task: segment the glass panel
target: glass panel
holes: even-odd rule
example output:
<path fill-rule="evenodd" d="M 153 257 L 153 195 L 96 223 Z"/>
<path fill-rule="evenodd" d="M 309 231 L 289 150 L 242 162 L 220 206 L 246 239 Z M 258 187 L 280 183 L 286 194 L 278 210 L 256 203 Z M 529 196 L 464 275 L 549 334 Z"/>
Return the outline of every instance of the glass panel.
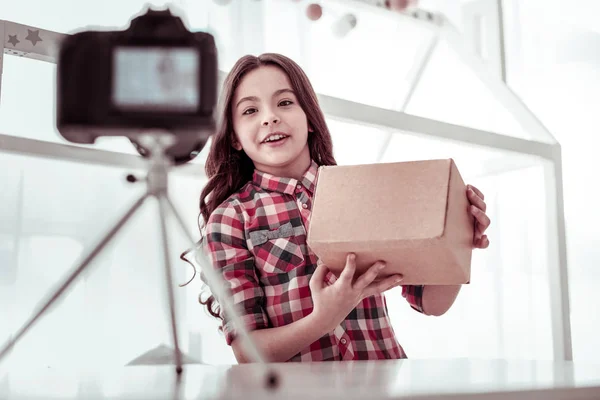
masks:
<path fill-rule="evenodd" d="M 382 129 L 341 121 L 327 116 L 327 122 L 332 138 L 334 155 L 338 164 L 339 165 L 366 164 L 378 162 L 383 150 L 386 145 L 388 138 L 388 133 Z"/>
<path fill-rule="evenodd" d="M 261 30 L 257 27 L 263 25 L 256 20 L 255 14 L 261 10 L 263 6 L 260 2 L 242 2 L 232 1 L 225 5 L 209 0 L 196 0 L 192 1 L 181 1 L 180 4 L 185 13 L 185 18 L 189 29 L 207 31 L 214 36 L 219 58 L 219 70 L 224 71 L 229 71 L 238 58 L 249 52 L 247 47 L 253 43 L 253 31 L 260 34 Z"/>
<path fill-rule="evenodd" d="M 537 159 L 526 155 L 512 153 L 462 142 L 458 142 L 413 134 L 406 132 L 394 132 L 388 146 L 383 154 L 381 161 L 386 162 L 409 161 L 423 159 L 437 159 L 452 158 L 456 163 L 464 179 L 474 179 L 480 176 L 492 175 L 498 173 L 504 173 L 511 170 L 524 168 L 532 165 L 536 165 Z"/>
<path fill-rule="evenodd" d="M 7 286 L 13 284 L 16 279 L 16 265 L 18 261 L 18 257 L 16 252 L 17 244 L 16 235 L 4 233 L 0 233 L 0 264 L 3 268 L 0 268 L 0 286 Z M 0 310 L 0 315 L 2 315 L 2 310 Z M 0 319 L 4 320 L 2 316 Z"/>
<path fill-rule="evenodd" d="M 393 15 L 370 10 L 366 7 L 355 8 L 350 4 L 331 2 L 323 6 L 323 16 L 319 21 L 311 22 L 305 16 L 306 3 L 298 3 L 295 18 L 301 18 L 300 22 L 293 22 L 294 16 L 290 16 L 290 22 L 276 18 L 267 11 L 267 21 L 277 20 L 276 26 L 280 29 L 270 31 L 269 48 L 274 48 L 286 53 L 294 50 L 286 47 L 285 43 L 294 43 L 290 37 L 299 35 L 294 29 L 284 29 L 285 25 L 302 27 L 301 57 L 299 61 L 307 73 L 318 93 L 384 108 L 395 108 L 402 104 L 410 84 L 409 78 L 417 57 L 424 46 L 428 44 L 433 34 L 428 28 L 397 18 Z M 356 17 L 356 27 L 344 37 L 337 36 L 334 32 L 335 27 L 344 15 L 349 13 Z"/>
<path fill-rule="evenodd" d="M 525 131 L 510 111 L 496 99 L 495 95 L 470 69 L 448 45 L 444 40 L 440 40 L 406 109 L 406 113 L 428 118 L 514 137 L 539 140 L 538 134 Z M 548 137 L 546 142 L 553 143 L 553 139 Z"/>
<path fill-rule="evenodd" d="M 142 172 L 21 156 L 0 153 L 0 170 L 9 172 L 0 174 L 0 184 L 4 187 L 0 220 L 0 257 L 3 267 L 0 276 L 0 343 L 4 343 L 25 321 L 57 283 L 63 280 L 85 248 L 99 239 L 143 191 L 143 186 L 127 184 L 125 174 Z M 17 369 L 33 367 L 68 368 L 75 366 L 83 372 L 124 365 L 146 352 L 161 345 L 172 346 L 165 296 L 165 287 L 156 202 L 151 200 L 146 203 L 60 301 L 20 342 L 9 357 L 8 364 Z M 217 321 L 207 315 L 198 301 L 200 283 L 197 278 L 193 283 L 183 288 L 176 288 L 182 348 L 187 355 L 201 362 L 232 364 L 236 361 L 217 329 Z M 190 231 L 197 237 L 198 198 L 201 189 L 206 182 L 202 177 L 173 175 L 171 182 L 172 199 L 182 214 Z M 179 259 L 179 254 L 190 246 L 173 221 L 169 218 L 170 249 L 176 284 L 186 282 L 192 277 L 192 270 Z"/>
<path fill-rule="evenodd" d="M 399 107 L 409 89 L 409 76 L 413 71 L 415 60 L 433 37 L 432 30 L 399 18 L 391 13 L 384 13 L 374 8 L 339 2 L 323 2 L 323 17 L 314 23 L 306 17 L 307 2 L 265 0 L 261 2 L 232 2 L 225 6 L 216 5 L 212 2 L 190 2 L 185 5 L 191 26 L 197 29 L 209 29 L 215 36 L 219 45 L 220 68 L 227 72 L 238 58 L 247 54 L 257 55 L 264 52 L 277 52 L 289 56 L 301 65 L 318 93 L 385 108 Z M 343 38 L 336 36 L 333 26 L 347 13 L 353 14 L 357 19 L 356 27 Z"/>

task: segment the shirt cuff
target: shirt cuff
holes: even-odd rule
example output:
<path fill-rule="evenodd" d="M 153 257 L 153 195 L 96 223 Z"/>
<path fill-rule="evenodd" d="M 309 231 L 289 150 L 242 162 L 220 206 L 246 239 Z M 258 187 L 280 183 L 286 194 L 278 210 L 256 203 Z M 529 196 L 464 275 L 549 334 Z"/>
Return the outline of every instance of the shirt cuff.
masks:
<path fill-rule="evenodd" d="M 402 295 L 408 302 L 413 309 L 421 313 L 424 313 L 422 301 L 423 301 L 423 297 L 424 285 L 406 285 L 408 286 L 403 286 Z"/>
<path fill-rule="evenodd" d="M 251 314 L 240 315 L 243 324 L 248 332 L 255 330 L 261 329 L 268 328 L 267 318 L 264 313 L 258 314 L 253 313 Z M 233 320 L 229 320 L 223 323 L 223 332 L 225 335 L 227 345 L 231 345 L 231 344 L 238 334 L 237 330 L 234 329 L 234 324 Z"/>

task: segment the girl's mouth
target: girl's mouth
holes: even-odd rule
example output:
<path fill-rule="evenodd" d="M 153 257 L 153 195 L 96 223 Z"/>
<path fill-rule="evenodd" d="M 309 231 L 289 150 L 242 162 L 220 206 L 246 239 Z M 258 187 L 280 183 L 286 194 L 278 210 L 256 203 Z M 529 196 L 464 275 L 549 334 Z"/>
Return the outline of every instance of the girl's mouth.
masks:
<path fill-rule="evenodd" d="M 282 134 L 272 134 L 274 135 L 270 135 L 261 143 L 266 144 L 276 144 L 280 143 L 284 141 L 288 138 L 288 135 Z"/>

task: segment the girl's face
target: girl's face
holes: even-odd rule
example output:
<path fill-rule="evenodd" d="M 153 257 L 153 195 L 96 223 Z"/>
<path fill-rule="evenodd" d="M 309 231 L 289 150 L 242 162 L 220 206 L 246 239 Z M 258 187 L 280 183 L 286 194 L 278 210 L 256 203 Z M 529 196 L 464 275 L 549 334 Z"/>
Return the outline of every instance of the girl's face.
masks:
<path fill-rule="evenodd" d="M 306 115 L 299 103 L 286 74 L 276 66 L 262 66 L 248 73 L 241 81 L 234 94 L 231 106 L 232 112 L 233 127 L 235 134 L 234 148 L 244 151 L 254 163 L 255 169 L 281 177 L 290 177 L 299 179 L 310 166 L 310 154 L 307 141 L 309 128 Z"/>

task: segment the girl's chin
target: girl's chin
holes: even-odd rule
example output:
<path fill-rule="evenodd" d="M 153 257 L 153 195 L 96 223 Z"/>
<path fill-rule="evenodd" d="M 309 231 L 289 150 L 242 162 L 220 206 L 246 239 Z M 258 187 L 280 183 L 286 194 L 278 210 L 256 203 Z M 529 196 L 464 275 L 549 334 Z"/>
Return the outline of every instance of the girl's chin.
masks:
<path fill-rule="evenodd" d="M 258 163 L 265 166 L 277 168 L 285 167 L 290 165 L 294 163 L 294 162 L 298 157 L 291 153 L 285 154 L 270 155 L 261 159 Z"/>
<path fill-rule="evenodd" d="M 271 167 L 284 167 L 288 165 L 292 162 L 292 158 L 290 157 L 277 157 L 275 158 L 270 158 L 266 160 L 263 160 L 262 164 Z"/>

